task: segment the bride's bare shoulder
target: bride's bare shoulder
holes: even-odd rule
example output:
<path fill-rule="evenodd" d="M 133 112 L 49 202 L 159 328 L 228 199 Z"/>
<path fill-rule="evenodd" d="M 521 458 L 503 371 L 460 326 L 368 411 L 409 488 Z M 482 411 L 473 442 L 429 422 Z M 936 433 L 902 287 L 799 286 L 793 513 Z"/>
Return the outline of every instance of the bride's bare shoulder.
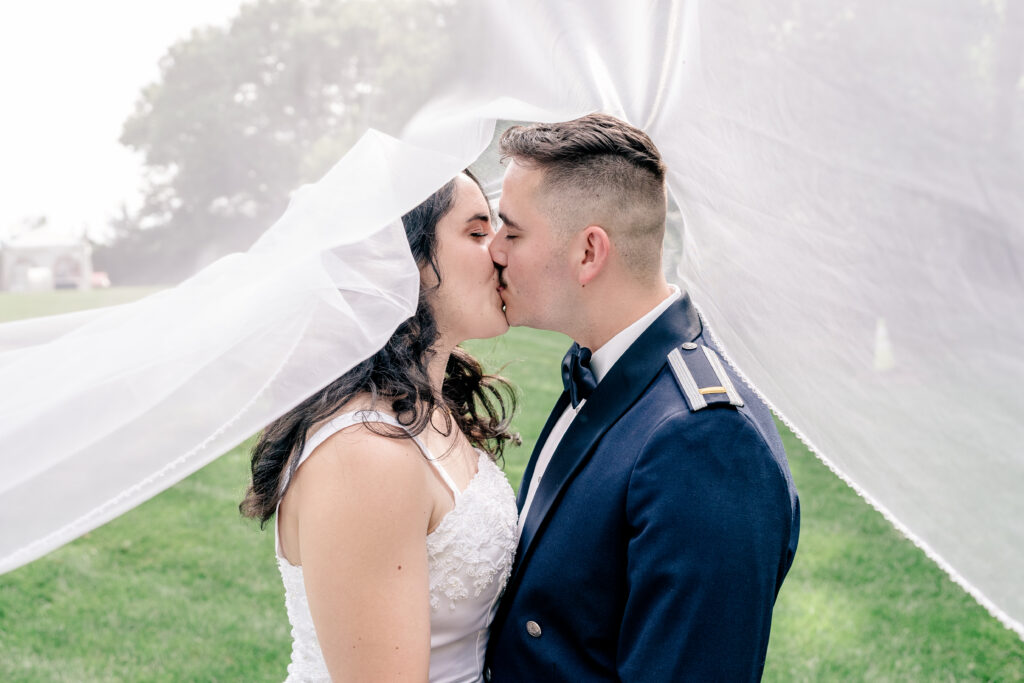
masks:
<path fill-rule="evenodd" d="M 371 413 L 380 413 L 394 418 L 390 405 L 379 400 L 374 403 L 369 395 L 358 395 L 309 430 L 306 438 L 311 438 L 320 428 L 342 415 L 362 412 L 352 424 L 332 433 L 317 446 L 300 469 L 309 473 L 328 474 L 330 469 L 350 477 L 356 475 L 374 476 L 387 474 L 417 476 L 422 474 L 421 452 L 413 439 L 405 437 L 400 429 L 390 424 L 374 420 Z"/>
<path fill-rule="evenodd" d="M 373 432 L 366 425 L 358 424 L 336 432 L 319 445 L 298 470 L 288 493 L 297 506 L 294 511 L 307 523 L 314 522 L 321 531 L 371 524 L 387 519 L 398 525 L 411 524 L 414 530 L 427 530 L 433 505 L 424 460 L 413 440 L 408 438 L 391 438 Z"/>
<path fill-rule="evenodd" d="M 337 409 L 311 425 L 306 434 L 306 440 L 310 439 L 325 426 L 340 416 L 353 413 L 380 413 L 389 417 L 395 417 L 394 412 L 389 402 L 378 399 L 375 401 L 370 394 L 357 394 Z M 370 421 L 368 414 L 366 419 L 357 420 L 357 425 Z M 356 427 L 350 427 L 346 429 L 350 431 L 356 430 Z"/>

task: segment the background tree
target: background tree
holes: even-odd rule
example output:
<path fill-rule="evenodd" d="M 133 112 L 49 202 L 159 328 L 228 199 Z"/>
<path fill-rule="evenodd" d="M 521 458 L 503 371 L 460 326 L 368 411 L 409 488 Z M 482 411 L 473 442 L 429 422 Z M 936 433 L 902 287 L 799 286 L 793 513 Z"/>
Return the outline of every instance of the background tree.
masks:
<path fill-rule="evenodd" d="M 112 221 L 115 237 L 111 244 L 96 246 L 96 268 L 108 271 L 117 284 L 160 284 L 177 282 L 223 254 L 247 248 L 284 210 L 290 190 L 318 178 L 344 153 L 368 124 L 393 134 L 427 98 L 452 57 L 442 29 L 454 18 L 455 2 L 399 0 L 260 0 L 244 6 L 227 28 L 201 28 L 170 48 L 160 64 L 160 78 L 144 89 L 133 114 L 124 124 L 121 142 L 143 154 L 146 177 L 144 201 L 138 212 L 124 210 Z"/>

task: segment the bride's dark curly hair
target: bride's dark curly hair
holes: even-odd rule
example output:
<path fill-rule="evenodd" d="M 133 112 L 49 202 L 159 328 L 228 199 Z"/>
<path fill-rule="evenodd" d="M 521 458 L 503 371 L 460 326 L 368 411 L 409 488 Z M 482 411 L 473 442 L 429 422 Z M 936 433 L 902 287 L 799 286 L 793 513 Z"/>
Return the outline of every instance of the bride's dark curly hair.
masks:
<path fill-rule="evenodd" d="M 507 442 L 520 440 L 509 428 L 517 397 L 511 385 L 500 376 L 485 374 L 480 363 L 465 350 L 456 346 L 449 358 L 440 396 L 431 388 L 427 367 L 440 334 L 428 300 L 441 279 L 437 261 L 437 223 L 453 208 L 457 186 L 453 179 L 401 218 L 414 257 L 420 268 L 429 265 L 439 282 L 432 288 L 421 287 L 416 314 L 402 323 L 383 348 L 265 428 L 251 454 L 251 484 L 239 508 L 243 515 L 260 520 L 262 527 L 273 515 L 284 493 L 282 483 L 293 475 L 311 427 L 340 411 L 354 396 L 369 395 L 372 406 L 385 401 L 405 428 L 367 421 L 366 428 L 389 438 L 404 438 L 421 433 L 429 424 L 436 408 L 442 405 L 447 435 L 453 427 L 462 431 L 472 443 L 497 460 Z M 467 170 L 466 174 L 480 187 L 479 181 Z"/>

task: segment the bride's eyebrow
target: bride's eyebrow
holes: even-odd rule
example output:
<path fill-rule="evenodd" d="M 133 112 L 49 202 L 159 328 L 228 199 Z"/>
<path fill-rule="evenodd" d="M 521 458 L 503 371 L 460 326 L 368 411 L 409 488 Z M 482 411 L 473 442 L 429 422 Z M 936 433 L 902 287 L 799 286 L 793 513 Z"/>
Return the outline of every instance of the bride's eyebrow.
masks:
<path fill-rule="evenodd" d="M 486 222 L 490 222 L 490 216 L 486 214 L 481 213 L 473 216 L 466 221 L 467 224 L 472 222 L 481 220 Z"/>

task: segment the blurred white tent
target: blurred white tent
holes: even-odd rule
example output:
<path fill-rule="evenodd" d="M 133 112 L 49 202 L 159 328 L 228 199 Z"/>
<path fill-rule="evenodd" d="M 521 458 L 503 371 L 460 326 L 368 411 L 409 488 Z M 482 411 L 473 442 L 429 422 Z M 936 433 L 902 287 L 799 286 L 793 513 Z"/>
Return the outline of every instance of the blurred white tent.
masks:
<path fill-rule="evenodd" d="M 369 131 L 324 179 L 304 192 L 249 252 L 222 259 L 176 289 L 118 309 L 0 326 L 0 386 L 20 389 L 0 395 L 0 572 L 23 564 L 137 504 L 205 464 L 377 348 L 413 305 L 417 281 L 394 220 L 484 151 L 499 120 L 564 120 L 598 109 L 647 129 L 665 156 L 681 220 L 673 226 L 668 257 L 676 280 L 689 289 L 735 365 L 817 454 L 1005 624 L 1024 636 L 1024 354 L 1024 5 L 967 0 L 881 4 L 865 2 L 617 0 L 495 1 L 467 5 L 451 41 L 467 50 L 434 102 L 419 112 L 399 140 Z M 67 429 L 48 429 L 58 414 Z"/>

